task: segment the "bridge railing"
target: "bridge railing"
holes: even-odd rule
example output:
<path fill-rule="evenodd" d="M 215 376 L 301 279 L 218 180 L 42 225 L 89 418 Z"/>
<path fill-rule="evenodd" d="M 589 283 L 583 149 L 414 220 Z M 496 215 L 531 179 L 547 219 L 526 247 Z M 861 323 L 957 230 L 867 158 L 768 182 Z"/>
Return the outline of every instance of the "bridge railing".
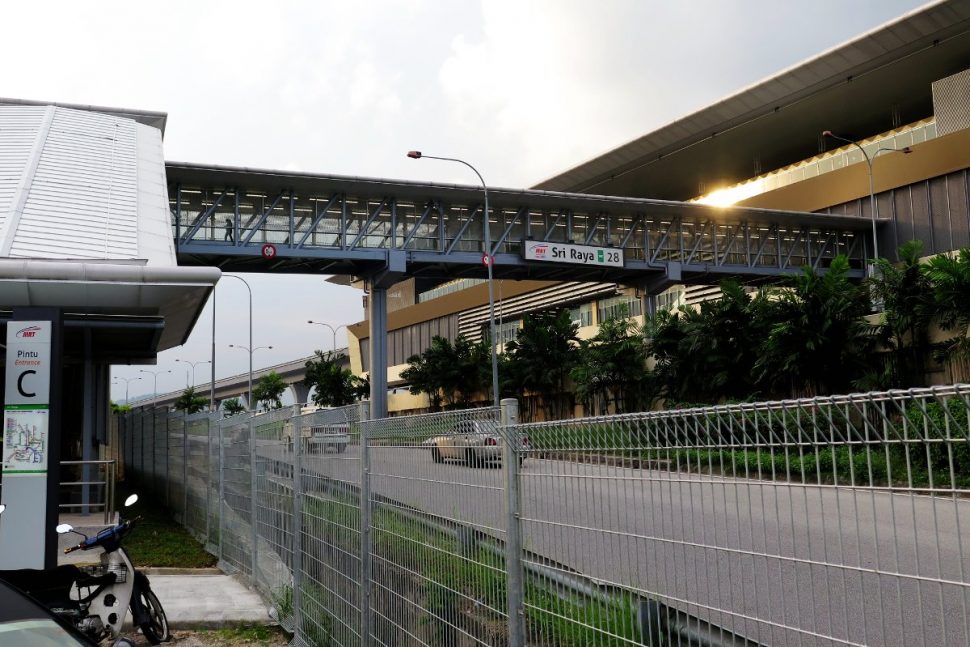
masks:
<path fill-rule="evenodd" d="M 503 407 L 369 420 L 366 405 L 305 415 L 292 410 L 272 415 L 207 421 L 216 441 L 207 454 L 182 450 L 190 465 L 208 464 L 209 484 L 191 475 L 185 486 L 210 492 L 210 527 L 201 533 L 195 516 L 173 507 L 219 556 L 225 569 L 241 571 L 271 601 L 299 644 L 662 645 L 970 645 L 970 545 L 970 384 L 941 387 L 518 424 L 515 401 L 503 401 Z M 152 482 L 156 472 L 136 461 L 152 446 L 150 417 L 130 415 L 122 421 L 128 471 Z M 291 442 L 309 428 L 328 442 Z"/>
<path fill-rule="evenodd" d="M 717 208 L 668 202 L 522 192 L 492 194 L 488 245 L 499 265 L 521 263 L 522 249 L 527 240 L 623 249 L 626 265 L 656 269 L 659 264 L 678 263 L 686 269 L 784 271 L 804 266 L 825 268 L 835 256 L 846 255 L 855 271 L 863 267 L 870 233 L 854 219 L 791 213 Z M 266 243 L 289 252 L 273 259 L 277 262 L 335 252 L 347 258 L 380 250 L 404 250 L 415 253 L 408 263 L 440 263 L 440 255 L 464 255 L 467 263 L 480 266 L 480 253 L 485 247 L 483 220 L 484 206 L 480 200 L 431 194 L 421 199 L 392 194 L 379 197 L 350 194 L 338 186 L 315 194 L 295 192 L 284 186 L 274 190 L 178 185 L 170 191 L 173 235 L 179 249 L 189 255 L 260 256 Z"/>

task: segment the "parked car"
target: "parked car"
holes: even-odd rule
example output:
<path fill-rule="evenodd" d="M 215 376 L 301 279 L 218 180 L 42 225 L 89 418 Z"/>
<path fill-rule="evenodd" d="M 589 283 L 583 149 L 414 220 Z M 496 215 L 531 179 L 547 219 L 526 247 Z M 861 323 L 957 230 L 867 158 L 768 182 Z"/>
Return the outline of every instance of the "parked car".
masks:
<path fill-rule="evenodd" d="M 487 463 L 499 464 L 502 459 L 504 441 L 499 433 L 495 422 L 483 420 L 461 420 L 446 434 L 427 439 L 424 444 L 430 446 L 432 458 L 435 463 L 442 463 L 446 460 L 460 460 L 471 466 L 479 466 Z M 522 437 L 522 450 L 531 450 L 528 438 Z M 522 463 L 524 455 L 520 454 L 519 462 Z"/>
<path fill-rule="evenodd" d="M 332 424 L 328 425 L 313 426 L 309 428 L 310 432 L 308 440 L 308 450 L 311 452 L 318 450 L 323 453 L 331 449 L 338 453 L 343 453 L 350 441 L 350 431 L 349 424 Z"/>
<path fill-rule="evenodd" d="M 302 446 L 304 452 L 309 453 L 318 452 L 323 453 L 332 450 L 338 453 L 343 453 L 350 441 L 350 426 L 347 422 L 339 424 L 315 425 L 306 425 L 301 428 Z M 283 426 L 282 434 L 283 440 L 287 443 L 287 447 L 291 452 L 294 447 L 294 426 L 292 421 L 288 421 Z"/>
<path fill-rule="evenodd" d="M 0 579 L 0 645 L 20 645 L 34 647 L 97 647 L 97 645 L 61 618 L 28 595 Z M 115 643 L 116 647 L 133 645 L 128 639 L 123 638 Z"/>

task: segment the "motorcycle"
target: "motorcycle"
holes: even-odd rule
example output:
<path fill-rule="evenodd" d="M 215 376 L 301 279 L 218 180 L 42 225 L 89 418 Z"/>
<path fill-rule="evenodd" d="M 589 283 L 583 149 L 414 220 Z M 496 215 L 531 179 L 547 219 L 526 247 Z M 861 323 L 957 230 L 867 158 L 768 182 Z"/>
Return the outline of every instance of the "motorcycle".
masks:
<path fill-rule="evenodd" d="M 59 524 L 56 529 L 58 534 L 74 533 L 84 538 L 80 543 L 65 549 L 65 553 L 103 548 L 99 565 L 90 567 L 62 565 L 50 570 L 24 569 L 0 572 L 0 578 L 29 594 L 76 627 L 95 642 L 108 638 L 118 638 L 127 610 L 131 609 L 133 624 L 139 628 L 148 642 L 156 645 L 171 638 L 165 613 L 145 574 L 135 569 L 121 543 L 136 523 L 135 519 L 125 520 L 90 537 L 77 531 L 70 524 Z M 125 502 L 125 508 L 133 505 L 138 499 L 133 493 Z"/>

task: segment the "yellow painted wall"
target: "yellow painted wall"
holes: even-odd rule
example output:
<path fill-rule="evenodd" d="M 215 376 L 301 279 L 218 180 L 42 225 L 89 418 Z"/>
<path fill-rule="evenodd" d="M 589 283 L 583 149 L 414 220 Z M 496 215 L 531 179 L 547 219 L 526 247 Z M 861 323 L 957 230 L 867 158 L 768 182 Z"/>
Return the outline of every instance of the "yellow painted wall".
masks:
<path fill-rule="evenodd" d="M 933 139 L 913 146 L 911 154 L 880 154 L 873 163 L 874 191 L 878 193 L 926 180 L 970 167 L 970 129 Z M 738 206 L 792 210 L 810 212 L 869 196 L 869 185 L 867 165 L 861 162 L 847 167 L 754 196 L 738 203 Z"/>

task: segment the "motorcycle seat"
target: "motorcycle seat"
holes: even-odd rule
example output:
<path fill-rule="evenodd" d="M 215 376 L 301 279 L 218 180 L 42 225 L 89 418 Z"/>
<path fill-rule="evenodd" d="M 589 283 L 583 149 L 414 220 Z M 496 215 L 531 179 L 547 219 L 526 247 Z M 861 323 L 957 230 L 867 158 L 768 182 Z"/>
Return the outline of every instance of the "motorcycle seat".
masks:
<path fill-rule="evenodd" d="M 0 578 L 14 587 L 29 594 L 42 603 L 58 600 L 70 591 L 71 587 L 82 575 L 81 569 L 74 565 L 61 565 L 51 569 L 20 569 L 0 571 Z"/>

